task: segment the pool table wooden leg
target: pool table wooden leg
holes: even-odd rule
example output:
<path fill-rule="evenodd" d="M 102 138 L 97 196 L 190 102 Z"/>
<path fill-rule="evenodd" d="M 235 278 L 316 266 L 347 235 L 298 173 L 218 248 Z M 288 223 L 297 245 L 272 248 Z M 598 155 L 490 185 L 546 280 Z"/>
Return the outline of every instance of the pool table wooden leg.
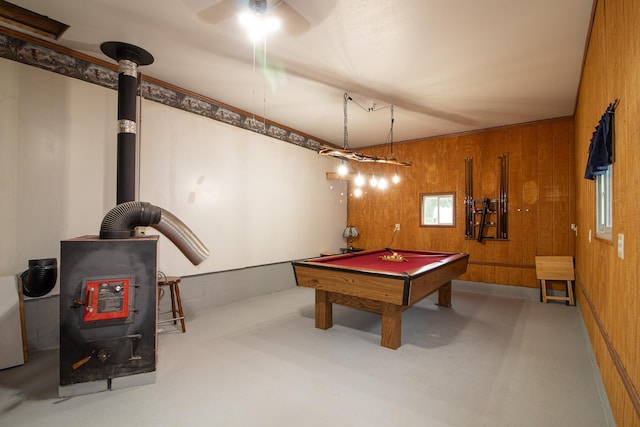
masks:
<path fill-rule="evenodd" d="M 444 285 L 439 288 L 438 295 L 438 300 L 437 304 L 438 306 L 447 307 L 451 307 L 451 280 Z"/>
<path fill-rule="evenodd" d="M 316 289 L 315 294 L 315 327 L 321 329 L 325 330 L 330 328 L 333 326 L 332 315 L 332 304 L 329 300 L 329 293 L 326 291 Z"/>
<path fill-rule="evenodd" d="M 383 303 L 382 305 L 381 336 L 381 346 L 396 350 L 401 344 L 401 329 L 402 307 L 398 305 L 387 303 Z"/>

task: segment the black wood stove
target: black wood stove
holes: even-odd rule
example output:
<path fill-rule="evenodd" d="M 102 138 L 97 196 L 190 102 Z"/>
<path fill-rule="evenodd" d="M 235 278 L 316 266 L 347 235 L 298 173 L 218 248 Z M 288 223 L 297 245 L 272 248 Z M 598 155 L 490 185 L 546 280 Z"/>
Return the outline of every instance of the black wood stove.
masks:
<path fill-rule="evenodd" d="M 121 42 L 104 42 L 101 47 L 107 56 L 118 60 L 120 68 L 118 93 L 117 204 L 103 219 L 99 236 L 85 236 L 61 241 L 60 287 L 60 375 L 59 396 L 64 397 L 151 383 L 155 382 L 157 327 L 157 267 L 158 237 L 135 237 L 135 227 L 151 226 L 166 236 L 196 266 L 208 257 L 209 251 L 187 226 L 166 210 L 145 202 L 134 201 L 135 191 L 135 148 L 137 127 L 135 122 L 137 78 L 137 66 L 153 63 L 153 57 L 141 48 Z"/>
<path fill-rule="evenodd" d="M 157 236 L 125 239 L 101 239 L 95 235 L 61 241 L 61 287 L 60 302 L 61 306 L 60 331 L 60 396 L 70 396 L 151 383 L 155 382 L 156 358 L 156 322 L 157 316 L 156 291 L 157 269 Z"/>

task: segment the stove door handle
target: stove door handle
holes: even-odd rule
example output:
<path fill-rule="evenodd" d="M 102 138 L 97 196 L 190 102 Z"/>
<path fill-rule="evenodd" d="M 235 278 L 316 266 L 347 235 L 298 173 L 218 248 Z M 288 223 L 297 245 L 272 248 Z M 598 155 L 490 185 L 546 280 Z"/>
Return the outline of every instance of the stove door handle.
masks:
<path fill-rule="evenodd" d="M 88 291 L 87 294 L 87 300 L 85 305 L 88 312 L 93 312 L 93 308 L 92 304 L 94 289 L 92 286 Z"/>

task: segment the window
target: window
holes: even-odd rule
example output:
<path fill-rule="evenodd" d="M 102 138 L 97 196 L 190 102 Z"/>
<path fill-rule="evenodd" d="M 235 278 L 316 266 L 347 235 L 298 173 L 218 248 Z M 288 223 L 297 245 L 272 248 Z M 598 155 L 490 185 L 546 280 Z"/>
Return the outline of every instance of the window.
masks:
<path fill-rule="evenodd" d="M 432 193 L 430 194 L 420 194 L 421 204 L 421 226 L 440 226 L 455 227 L 455 193 Z"/>
<path fill-rule="evenodd" d="M 611 164 L 604 174 L 596 175 L 596 236 L 608 240 L 612 240 L 612 191 Z"/>

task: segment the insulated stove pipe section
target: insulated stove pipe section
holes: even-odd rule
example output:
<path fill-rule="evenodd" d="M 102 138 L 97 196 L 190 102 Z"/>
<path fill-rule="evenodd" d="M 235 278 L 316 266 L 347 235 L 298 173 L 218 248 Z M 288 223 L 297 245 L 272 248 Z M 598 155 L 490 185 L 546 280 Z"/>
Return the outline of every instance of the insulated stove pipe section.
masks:
<path fill-rule="evenodd" d="M 118 88 L 118 125 L 117 148 L 117 204 L 135 200 L 136 141 L 136 133 L 137 129 L 136 120 L 137 71 L 138 65 L 148 65 L 153 63 L 154 59 L 152 55 L 143 49 L 133 45 L 121 42 L 109 41 L 101 44 L 101 49 L 104 54 L 117 61 L 119 65 Z"/>
<path fill-rule="evenodd" d="M 100 239 L 112 239 L 129 238 L 133 233 L 134 228 L 138 226 L 150 226 L 157 230 L 174 243 L 193 265 L 198 265 L 208 257 L 209 251 L 206 247 L 187 226 L 170 212 L 146 202 L 131 201 L 120 204 L 109 211 L 103 219 L 100 230 Z"/>

